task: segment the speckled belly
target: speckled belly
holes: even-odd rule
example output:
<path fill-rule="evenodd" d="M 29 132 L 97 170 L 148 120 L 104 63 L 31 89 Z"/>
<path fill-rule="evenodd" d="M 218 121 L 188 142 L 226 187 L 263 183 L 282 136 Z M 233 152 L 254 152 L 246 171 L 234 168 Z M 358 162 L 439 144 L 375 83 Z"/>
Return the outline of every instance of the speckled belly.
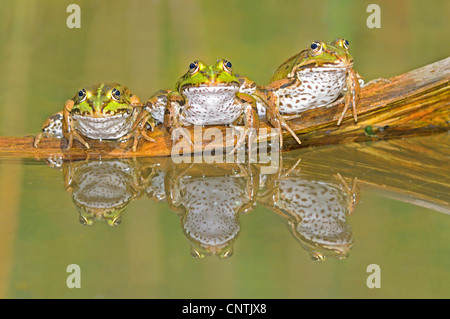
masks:
<path fill-rule="evenodd" d="M 297 75 L 301 80 L 301 85 L 294 88 L 285 88 L 277 90 L 280 104 L 279 109 L 281 113 L 290 114 L 298 113 L 306 110 L 324 106 L 336 100 L 345 87 L 345 83 L 347 71 L 346 69 L 328 68 L 316 68 L 298 71 Z"/>
<path fill-rule="evenodd" d="M 200 242 L 210 245 L 218 245 L 223 244 L 236 236 L 240 229 L 236 214 L 237 208 L 243 205 L 242 193 L 245 188 L 239 179 L 228 177 L 207 177 L 203 178 L 195 178 L 182 181 L 181 193 L 186 194 L 183 198 L 183 204 L 188 212 L 184 224 L 185 232 L 191 237 Z"/>
<path fill-rule="evenodd" d="M 293 178 L 280 181 L 280 199 L 278 203 L 278 207 L 292 214 L 296 214 L 301 221 L 297 226 L 297 232 L 301 234 L 307 239 L 324 243 L 345 243 L 351 241 L 352 235 L 346 220 L 346 215 L 348 212 L 348 206 L 345 193 L 335 186 L 321 182 L 311 181 L 307 181 Z"/>
<path fill-rule="evenodd" d="M 128 185 L 131 178 L 128 174 L 129 166 L 119 161 L 102 162 L 101 164 L 95 161 L 87 164 L 77 169 L 77 176 L 75 180 L 76 187 L 73 193 L 73 198 L 77 205 L 83 207 L 83 210 L 93 212 L 115 210 L 129 203 L 133 195 Z"/>
<path fill-rule="evenodd" d="M 99 118 L 75 115 L 72 116 L 72 120 L 74 121 L 74 126 L 76 130 L 85 136 L 94 139 L 117 139 L 129 133 L 131 129 L 133 124 L 131 110 L 129 113 L 125 113 L 113 116 L 103 117 Z"/>
<path fill-rule="evenodd" d="M 235 95 L 237 91 L 236 87 L 225 88 L 223 87 L 199 87 L 184 90 L 183 92 L 188 102 L 181 115 L 183 122 L 196 125 L 215 125 L 230 124 L 237 120 L 243 111 L 242 105 L 235 102 Z"/>

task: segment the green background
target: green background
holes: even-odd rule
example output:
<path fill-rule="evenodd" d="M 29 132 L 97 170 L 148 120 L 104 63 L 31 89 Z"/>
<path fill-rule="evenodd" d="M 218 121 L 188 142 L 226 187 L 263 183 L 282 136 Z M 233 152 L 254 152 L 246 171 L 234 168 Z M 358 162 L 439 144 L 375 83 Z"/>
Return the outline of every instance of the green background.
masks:
<path fill-rule="evenodd" d="M 163 203 L 155 203 L 146 198 L 132 203 L 124 215 L 122 224 L 114 229 L 100 222 L 89 228 L 81 226 L 70 196 L 64 189 L 61 172 L 43 165 L 3 160 L 0 166 L 0 196 L 3 206 L 0 216 L 0 298 L 108 298 L 117 297 L 172 298 L 348 298 L 449 297 L 449 218 L 444 214 L 384 197 L 375 191 L 363 191 L 360 204 L 349 220 L 356 240 L 349 258 L 341 261 L 330 258 L 325 263 L 315 264 L 294 239 L 279 217 L 266 208 L 259 207 L 249 215 L 240 217 L 241 233 L 234 247 L 235 254 L 227 260 L 212 258 L 197 260 L 190 256 L 188 242 L 182 233 L 178 216 Z M 0 136 L 17 136 L 37 133 L 46 117 L 61 109 L 65 100 L 72 97 L 79 88 L 89 84 L 115 81 L 126 85 L 144 101 L 161 88 L 171 88 L 193 60 L 201 59 L 210 64 L 221 57 L 231 60 L 235 71 L 263 84 L 267 83 L 277 66 L 314 40 L 330 41 L 338 37 L 349 39 L 356 69 L 366 80 L 397 75 L 449 56 L 450 1 L 236 1 L 75 1 L 81 7 L 81 29 L 68 29 L 66 7 L 74 1 L 0 1 Z M 73 262 L 81 266 L 82 289 L 68 289 L 66 267 Z M 382 289 L 368 289 L 366 267 L 373 262 L 381 266 Z M 381 29 L 369 29 L 366 25 L 367 7 L 372 2 L 381 6 Z"/>

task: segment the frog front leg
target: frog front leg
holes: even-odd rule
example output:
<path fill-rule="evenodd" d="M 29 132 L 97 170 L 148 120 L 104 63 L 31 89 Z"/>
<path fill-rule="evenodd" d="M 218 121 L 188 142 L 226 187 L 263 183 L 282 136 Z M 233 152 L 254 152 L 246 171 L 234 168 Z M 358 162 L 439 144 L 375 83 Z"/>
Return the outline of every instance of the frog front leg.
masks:
<path fill-rule="evenodd" d="M 63 112 L 63 134 L 66 139 L 67 139 L 68 143 L 67 147 L 65 148 L 68 150 L 72 147 L 73 143 L 73 140 L 76 139 L 88 149 L 90 148 L 90 146 L 81 136 L 74 128 L 72 118 L 70 113 L 74 105 L 74 101 L 72 100 L 67 100 L 64 107 Z"/>
<path fill-rule="evenodd" d="M 183 169 L 182 172 L 178 171 L 177 167 L 173 162 L 172 164 L 171 170 L 165 177 L 164 184 L 165 192 L 168 204 L 171 210 L 173 210 L 178 213 L 184 213 L 184 211 L 181 206 L 182 206 L 181 199 L 182 201 L 182 196 L 180 188 L 181 187 L 180 182 L 187 174 L 190 169 L 196 164 L 194 163 L 190 163 L 187 168 Z"/>
<path fill-rule="evenodd" d="M 234 148 L 229 154 L 233 154 L 245 141 L 245 139 L 248 135 L 248 152 L 249 158 L 251 158 L 252 152 L 252 146 L 257 136 L 256 132 L 259 127 L 259 120 L 256 101 L 252 96 L 245 93 L 236 93 L 235 103 L 242 105 L 243 110 L 241 118 L 243 118 L 244 126 L 237 126 L 236 123 L 239 119 L 234 123 L 232 125 L 233 129 L 239 132 L 239 137 L 237 142 Z"/>
<path fill-rule="evenodd" d="M 351 186 L 349 186 L 345 179 L 338 173 L 333 176 L 339 181 L 339 188 L 346 193 L 347 197 L 348 213 L 348 215 L 352 215 L 358 203 L 359 203 L 360 197 L 359 183 L 357 177 L 354 177 L 352 181 Z"/>
<path fill-rule="evenodd" d="M 131 129 L 129 133 L 118 140 L 123 141 L 133 138 L 133 142 L 132 151 L 135 152 L 137 148 L 138 143 L 141 136 L 148 141 L 155 143 L 156 141 L 148 135 L 146 130 L 149 125 L 152 132 L 155 126 L 155 122 L 152 116 L 152 104 L 147 102 L 143 107 L 138 97 L 134 95 L 130 97 L 131 106 L 134 106 L 132 118 L 133 124 Z"/>
<path fill-rule="evenodd" d="M 344 108 L 338 121 L 336 125 L 340 125 L 346 112 L 351 105 L 355 124 L 357 121 L 357 113 L 356 106 L 359 100 L 360 90 L 360 82 L 361 76 L 357 72 L 352 69 L 350 69 L 347 74 L 346 81 L 346 90 L 344 94 Z"/>
<path fill-rule="evenodd" d="M 164 125 L 170 134 L 173 135 L 174 130 L 177 133 L 182 135 L 191 145 L 195 145 L 194 144 L 190 136 L 183 127 L 187 123 L 183 123 L 181 119 L 181 111 L 186 102 L 182 95 L 174 91 L 169 93 L 167 100 L 167 105 L 164 116 Z"/>
<path fill-rule="evenodd" d="M 280 148 L 284 147 L 283 146 L 283 137 L 282 130 L 284 129 L 290 133 L 292 137 L 296 140 L 298 144 L 301 144 L 301 141 L 297 135 L 292 129 L 286 121 L 286 119 L 280 114 L 279 109 L 279 102 L 277 94 L 270 88 L 257 87 L 255 94 L 266 107 L 267 120 L 271 125 L 279 130 Z"/>

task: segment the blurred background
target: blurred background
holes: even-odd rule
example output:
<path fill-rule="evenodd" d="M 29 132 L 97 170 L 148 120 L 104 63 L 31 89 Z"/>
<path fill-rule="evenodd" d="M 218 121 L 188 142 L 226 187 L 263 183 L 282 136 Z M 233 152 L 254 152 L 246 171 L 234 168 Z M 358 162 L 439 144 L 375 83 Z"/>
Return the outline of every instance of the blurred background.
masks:
<path fill-rule="evenodd" d="M 247 76 L 261 84 L 267 83 L 277 66 L 315 40 L 331 41 L 338 37 L 348 38 L 356 69 L 366 80 L 381 77 L 389 78 L 450 56 L 450 1 L 434 0 L 408 0 L 388 1 L 344 0 L 340 1 L 260 0 L 121 1 L 91 0 L 16 0 L 0 2 L 0 136 L 18 136 L 38 133 L 45 118 L 62 109 L 65 100 L 71 98 L 81 86 L 102 82 L 118 82 L 126 85 L 144 101 L 161 88 L 172 88 L 192 60 L 200 59 L 210 64 L 222 57 L 232 61 L 235 72 Z M 199 263 L 188 254 L 188 245 L 180 231 L 178 217 L 163 205 L 140 201 L 127 214 L 134 216 L 116 230 L 100 224 L 90 229 L 80 226 L 69 194 L 63 190 L 61 172 L 43 166 L 1 162 L 0 197 L 3 207 L 0 228 L 0 297 L 134 297 L 177 298 L 234 297 L 254 298 L 343 297 L 449 297 L 448 285 L 442 283 L 450 268 L 447 255 L 442 261 L 443 242 L 448 244 L 448 219 L 412 205 L 401 204 L 372 193 L 367 194 L 352 221 L 360 242 L 351 253 L 358 256 L 340 263 L 334 260 L 318 265 L 311 263 L 276 216 L 265 209 L 241 219 L 247 232 L 242 234 L 240 251 L 246 262 L 236 256 L 226 262 L 209 259 Z M 381 290 L 367 290 L 365 266 L 382 258 L 385 271 L 383 278 L 402 279 L 391 286 L 386 279 Z M 84 272 L 83 289 L 67 289 L 65 266 L 71 263 L 80 263 Z M 366 26 L 367 5 L 377 3 L 381 9 L 381 29 L 371 29 Z M 70 14 L 65 10 L 73 2 L 81 7 L 81 28 L 69 29 L 65 23 Z M 422 233 L 424 222 L 437 229 L 437 237 L 429 238 Z M 414 253 L 417 245 L 434 253 L 427 261 Z M 392 242 L 407 240 L 410 245 L 391 250 Z M 412 222 L 403 235 L 395 232 L 404 222 Z M 431 279 L 424 275 L 433 264 L 438 264 Z M 260 242 L 270 232 L 276 241 Z M 400 271 L 413 263 L 417 266 L 409 273 Z M 277 240 L 287 244 L 280 250 Z"/>
<path fill-rule="evenodd" d="M 367 79 L 394 76 L 449 56 L 450 2 L 437 0 L 377 1 L 381 9 L 381 29 L 369 29 L 365 23 L 368 17 L 367 6 L 374 1 L 327 1 L 272 0 L 190 1 L 75 1 L 81 7 L 81 29 L 69 29 L 65 23 L 69 15 L 65 10 L 73 1 L 48 1 L 1 1 L 0 28 L 1 115 L 0 135 L 22 135 L 38 131 L 43 120 L 49 115 L 61 109 L 65 100 L 72 97 L 79 88 L 93 83 L 116 81 L 126 85 L 144 100 L 160 89 L 173 87 L 180 76 L 185 73 L 190 62 L 198 58 L 210 64 L 221 58 L 231 59 L 236 72 L 245 75 L 262 84 L 267 83 L 277 66 L 315 40 L 331 41 L 337 37 L 343 37 L 349 40 L 356 70 Z"/>

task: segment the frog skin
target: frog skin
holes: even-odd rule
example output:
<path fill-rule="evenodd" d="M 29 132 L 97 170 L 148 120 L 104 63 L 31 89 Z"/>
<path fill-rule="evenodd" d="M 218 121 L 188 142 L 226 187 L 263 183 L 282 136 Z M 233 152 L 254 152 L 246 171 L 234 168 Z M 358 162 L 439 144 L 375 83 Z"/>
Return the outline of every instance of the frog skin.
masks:
<path fill-rule="evenodd" d="M 319 41 L 312 42 L 309 48 L 298 53 L 279 66 L 272 77 L 269 85 L 264 87 L 275 95 L 277 111 L 286 117 L 298 117 L 298 113 L 311 109 L 323 107 L 335 101 L 342 93 L 344 96 L 344 108 L 336 124 L 340 125 L 347 110 L 351 107 L 355 123 L 357 122 L 357 115 L 356 106 L 359 100 L 360 84 L 364 82 L 361 77 L 353 68 L 353 58 L 348 51 L 349 45 L 347 40 L 339 38 L 330 43 Z"/>
<path fill-rule="evenodd" d="M 256 130 L 259 126 L 258 108 L 263 104 L 267 103 L 264 98 L 254 94 L 257 85 L 247 77 L 235 75 L 230 61 L 223 59 L 217 61 L 215 65 L 209 66 L 201 61 L 195 61 L 190 64 L 188 72 L 179 79 L 174 90 L 163 90 L 156 93 L 145 103 L 144 108 L 147 112 L 147 117 L 141 117 L 140 121 L 145 122 L 150 115 L 158 122 L 163 122 L 169 132 L 177 131 L 188 141 L 193 144 L 191 139 L 182 127 L 192 125 L 230 125 L 239 132 L 239 139 L 231 154 L 245 142 L 245 138 L 248 137 L 249 153 L 251 149 L 250 146 L 256 138 Z M 282 127 L 290 129 L 284 119 L 272 117 L 273 112 L 269 112 L 268 120 L 275 128 Z M 165 116 L 161 116 L 164 103 L 166 101 Z"/>
<path fill-rule="evenodd" d="M 312 260 L 320 262 L 325 260 L 327 256 L 344 259 L 348 256 L 353 245 L 353 237 L 351 228 L 346 219 L 353 211 L 358 200 L 359 193 L 356 188 L 356 179 L 351 188 L 338 173 L 332 180 L 318 180 L 316 176 L 312 176 L 295 169 L 296 164 L 285 172 L 281 174 L 281 166 L 278 174 L 269 175 L 264 183 L 266 188 L 261 188 L 257 201 L 272 210 L 284 219 L 290 231 L 304 249 L 308 251 Z"/>
<path fill-rule="evenodd" d="M 145 192 L 146 184 L 145 180 L 141 176 L 141 169 L 136 161 L 128 159 L 113 159 L 111 160 L 95 160 L 72 162 L 64 162 L 62 166 L 63 171 L 65 190 L 72 194 L 72 199 L 80 215 L 79 219 L 81 224 L 88 226 L 92 225 L 97 221 L 104 221 L 110 226 L 116 226 L 120 224 L 122 215 L 132 201 L 141 197 Z"/>
<path fill-rule="evenodd" d="M 165 183 L 166 172 L 162 170 L 155 169 L 153 173 L 146 189 L 146 191 L 147 197 L 156 202 L 160 202 L 166 200 Z"/>
<path fill-rule="evenodd" d="M 96 140 L 116 140 L 123 141 L 133 138 L 133 151 L 136 151 L 139 139 L 143 136 L 147 141 L 156 142 L 146 132 L 147 126 L 137 121 L 138 116 L 141 112 L 142 106 L 138 97 L 130 92 L 128 88 L 116 83 L 104 83 L 86 87 L 78 91 L 76 95 L 70 100 L 66 101 L 63 111 L 57 113 L 47 119 L 42 128 L 42 132 L 36 136 L 33 146 L 37 147 L 43 136 L 50 136 L 60 138 L 64 137 L 68 140 L 67 149 L 70 149 L 73 145 L 73 139 L 77 140 L 89 150 L 90 145 L 85 139 L 85 137 Z M 149 120 L 144 124 L 149 124 L 153 130 L 154 125 L 153 121 Z"/>
<path fill-rule="evenodd" d="M 167 174 L 165 179 L 167 201 L 171 209 L 179 214 L 184 233 L 191 243 L 191 255 L 197 258 L 204 258 L 208 256 L 216 256 L 221 259 L 230 257 L 233 252 L 233 245 L 239 234 L 240 230 L 239 215 L 247 214 L 253 210 L 256 204 L 256 198 L 259 180 L 256 169 L 239 167 L 240 173 L 234 173 L 235 169 L 220 172 L 215 165 L 207 164 L 192 164 L 183 170 L 174 164 L 173 169 Z"/>

